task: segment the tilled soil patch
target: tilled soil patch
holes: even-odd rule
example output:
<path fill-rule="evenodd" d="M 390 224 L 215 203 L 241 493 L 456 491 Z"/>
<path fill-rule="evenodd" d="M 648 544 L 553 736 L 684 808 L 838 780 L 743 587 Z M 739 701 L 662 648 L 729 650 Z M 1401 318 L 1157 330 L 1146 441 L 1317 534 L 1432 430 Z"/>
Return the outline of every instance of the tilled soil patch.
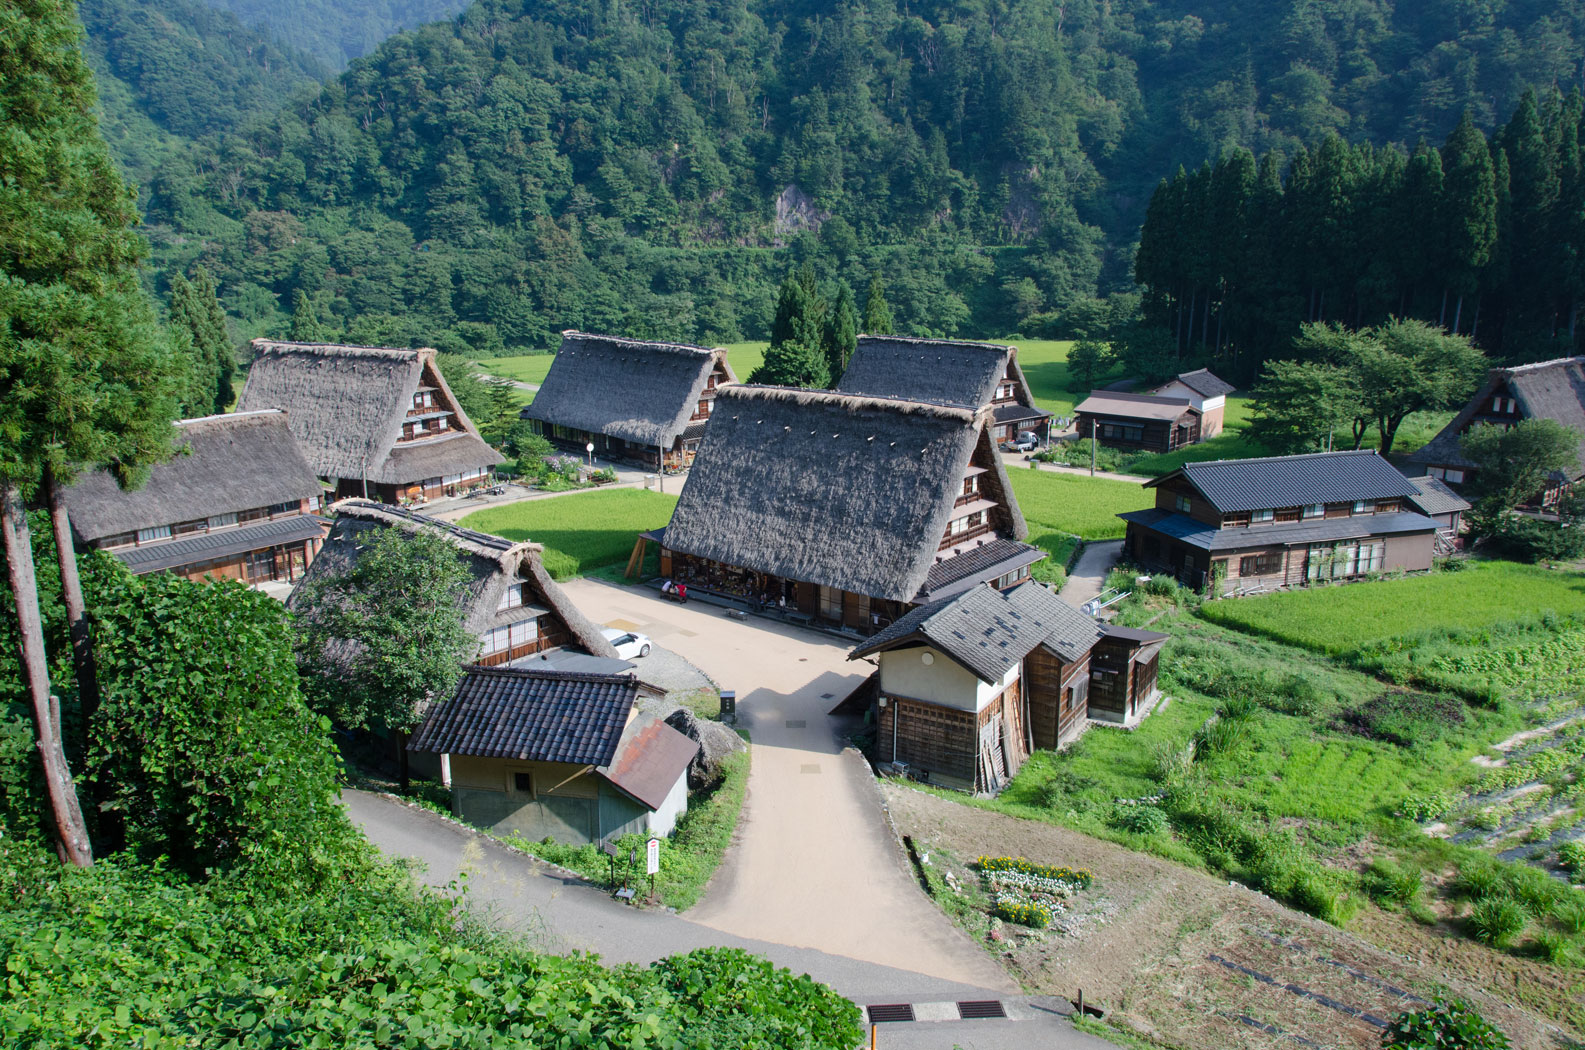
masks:
<path fill-rule="evenodd" d="M 980 855 L 1023 856 L 1041 863 L 1087 868 L 1095 874 L 1095 884 L 1072 901 L 1065 932 L 1016 933 L 997 944 L 982 940 L 1030 993 L 1075 997 L 1082 988 L 1087 1000 L 1102 1004 L 1127 1026 L 1185 1050 L 1311 1046 L 1367 1050 L 1378 1046 L 1383 1025 L 1398 1013 L 1429 1000 L 1444 986 L 1469 999 L 1520 1048 L 1558 1048 L 1560 1037 L 1579 1037 L 1537 1017 L 1499 989 L 1512 986 L 1486 980 L 1489 968 L 1470 961 L 1487 955 L 1497 964 L 1488 975 L 1513 982 L 1522 970 L 1546 968 L 1420 929 L 1398 916 L 1372 911 L 1363 925 L 1370 938 L 1420 956 L 1425 962 L 1400 957 L 1238 885 L 1060 827 L 983 810 L 888 782 L 883 790 L 895 829 L 962 882 L 978 878 L 967 864 Z"/>

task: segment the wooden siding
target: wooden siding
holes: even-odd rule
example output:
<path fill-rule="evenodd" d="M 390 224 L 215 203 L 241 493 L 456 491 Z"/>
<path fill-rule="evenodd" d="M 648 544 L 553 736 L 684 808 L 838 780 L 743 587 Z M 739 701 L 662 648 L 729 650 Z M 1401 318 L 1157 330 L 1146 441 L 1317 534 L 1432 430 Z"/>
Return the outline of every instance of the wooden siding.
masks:
<path fill-rule="evenodd" d="M 1077 414 L 1075 426 L 1079 439 L 1088 440 L 1095 425 L 1098 443 L 1111 447 L 1158 453 L 1164 453 L 1201 441 L 1201 430 L 1198 413 L 1187 410 L 1175 420 L 1169 421 L 1084 412 Z M 1141 428 L 1141 437 L 1137 442 L 1108 436 L 1101 430 L 1109 425 Z"/>

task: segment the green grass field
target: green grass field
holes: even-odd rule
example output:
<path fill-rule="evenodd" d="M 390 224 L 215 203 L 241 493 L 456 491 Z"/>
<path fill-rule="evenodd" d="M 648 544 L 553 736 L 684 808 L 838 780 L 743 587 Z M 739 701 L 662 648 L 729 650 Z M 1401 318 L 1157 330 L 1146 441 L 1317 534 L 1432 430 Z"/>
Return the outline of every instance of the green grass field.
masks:
<path fill-rule="evenodd" d="M 626 562 L 639 533 L 668 524 L 678 497 L 645 490 L 621 489 L 591 491 L 545 499 L 530 500 L 475 512 L 458 522 L 464 527 L 501 536 L 516 542 L 530 540 L 545 546 L 544 565 L 557 580 L 571 578 L 605 566 Z"/>
<path fill-rule="evenodd" d="M 1505 562 L 1474 563 L 1467 571 L 1352 584 L 1207 603 L 1200 614 L 1211 621 L 1320 652 L 1343 655 L 1386 640 L 1433 630 L 1481 628 L 1547 611 L 1565 615 L 1585 613 L 1585 575 Z"/>
<path fill-rule="evenodd" d="M 1154 504 L 1153 495 L 1136 483 L 1016 468 L 1009 469 L 1013 490 L 1033 536 L 1048 532 L 1070 533 L 1089 540 L 1122 538 L 1126 524 L 1115 516 L 1121 512 L 1143 509 Z"/>
<path fill-rule="evenodd" d="M 486 374 L 537 385 L 542 383 L 554 359 L 554 353 L 545 353 L 480 359 L 477 363 L 480 370 Z"/>

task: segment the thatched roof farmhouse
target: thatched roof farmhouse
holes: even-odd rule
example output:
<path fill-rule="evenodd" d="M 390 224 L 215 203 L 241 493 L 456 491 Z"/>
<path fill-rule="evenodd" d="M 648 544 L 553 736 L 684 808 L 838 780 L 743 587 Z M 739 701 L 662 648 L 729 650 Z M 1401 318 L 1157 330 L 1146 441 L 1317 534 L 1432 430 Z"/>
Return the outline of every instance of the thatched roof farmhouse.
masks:
<path fill-rule="evenodd" d="M 461 552 L 474 579 L 457 599 L 466 611 L 466 627 L 480 638 L 479 664 L 496 666 L 560 646 L 575 646 L 596 657 L 614 658 L 616 654 L 597 627 L 582 615 L 542 566 L 540 545 L 529 542 L 514 543 L 503 538 L 466 529 L 401 508 L 354 498 L 334 503 L 335 523 L 309 575 L 342 573 L 355 564 L 369 532 L 392 527 L 410 532 L 428 531 L 443 537 Z"/>
<path fill-rule="evenodd" d="M 1011 441 L 1021 431 L 1034 431 L 1043 443 L 1049 439 L 1050 413 L 1036 406 L 1030 387 L 1017 360 L 1017 348 L 1011 345 L 895 336 L 859 335 L 855 351 L 836 389 L 848 394 L 929 402 L 969 409 L 991 408 L 993 415 L 991 435 L 994 442 Z"/>
<path fill-rule="evenodd" d="M 746 598 L 784 604 L 804 615 L 868 634 L 891 623 L 911 607 L 994 580 L 1007 587 L 1023 579 L 1044 553 L 1020 541 L 1028 532 L 988 431 L 990 412 L 916 402 L 770 387 L 738 386 L 722 390 L 692 473 L 661 541 L 663 574 Z"/>
<path fill-rule="evenodd" d="M 1535 502 L 1543 506 L 1554 502 L 1568 486 L 1585 476 L 1585 357 L 1571 357 L 1489 371 L 1486 381 L 1451 422 L 1426 445 L 1408 457 L 1408 464 L 1419 472 L 1447 483 L 1456 489 L 1468 482 L 1474 466 L 1463 454 L 1459 442 L 1468 431 L 1481 424 L 1508 427 L 1524 419 L 1546 418 L 1577 430 L 1580 441 L 1576 466 L 1570 471 L 1554 475 L 1545 491 L 1535 494 Z"/>
<path fill-rule="evenodd" d="M 329 481 L 337 497 L 365 496 L 392 503 L 440 497 L 483 483 L 500 456 L 483 441 L 441 375 L 432 349 L 398 349 L 281 342 L 259 339 L 252 342 L 257 355 L 238 403 L 239 410 L 285 409 L 292 431 L 314 471 Z"/>
<path fill-rule="evenodd" d="M 532 404 L 521 409 L 521 417 L 532 422 L 543 436 L 581 452 L 592 442 L 598 454 L 658 465 L 663 451 L 667 466 L 687 467 L 697 450 L 717 389 L 737 382 L 723 349 L 588 334 L 570 330 L 563 333 L 562 344 Z"/>
<path fill-rule="evenodd" d="M 263 410 L 176 421 L 175 456 L 154 468 L 142 488 L 123 491 L 107 469 L 86 474 L 64 494 L 76 537 L 85 546 L 106 549 L 136 573 L 174 571 L 195 579 L 210 575 L 254 583 L 295 580 L 305 572 L 325 531 L 317 513 L 324 489 L 293 438 L 284 412 Z"/>

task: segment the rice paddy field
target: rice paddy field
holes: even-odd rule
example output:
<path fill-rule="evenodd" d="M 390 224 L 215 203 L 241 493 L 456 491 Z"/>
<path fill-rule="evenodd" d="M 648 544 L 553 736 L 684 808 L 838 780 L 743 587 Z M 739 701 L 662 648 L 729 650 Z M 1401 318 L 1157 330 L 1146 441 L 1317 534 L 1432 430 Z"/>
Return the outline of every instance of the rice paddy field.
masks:
<path fill-rule="evenodd" d="M 554 354 L 550 352 L 543 353 L 481 359 L 476 363 L 479 369 L 486 374 L 536 385 L 541 384 L 547 374 L 554 359 Z"/>
<path fill-rule="evenodd" d="M 1200 615 L 1211 621 L 1322 653 L 1344 655 L 1403 636 L 1435 631 L 1477 629 L 1549 612 L 1566 617 L 1585 613 L 1585 574 L 1496 561 L 1470 564 L 1467 570 L 1218 601 L 1203 606 Z"/>
<path fill-rule="evenodd" d="M 1105 478 L 1014 468 L 1008 470 L 1016 498 L 1033 537 L 1045 532 L 1071 533 L 1087 540 L 1115 539 L 1124 536 L 1125 524 L 1116 514 L 1153 506 L 1153 495 L 1134 482 L 1123 482 Z"/>
<path fill-rule="evenodd" d="M 627 561 L 639 533 L 667 524 L 676 505 L 677 496 L 639 489 L 617 489 L 580 492 L 563 496 L 530 500 L 484 509 L 467 516 L 458 523 L 464 527 L 501 536 L 515 542 L 530 540 L 545 546 L 544 565 L 554 579 L 564 580 Z"/>

